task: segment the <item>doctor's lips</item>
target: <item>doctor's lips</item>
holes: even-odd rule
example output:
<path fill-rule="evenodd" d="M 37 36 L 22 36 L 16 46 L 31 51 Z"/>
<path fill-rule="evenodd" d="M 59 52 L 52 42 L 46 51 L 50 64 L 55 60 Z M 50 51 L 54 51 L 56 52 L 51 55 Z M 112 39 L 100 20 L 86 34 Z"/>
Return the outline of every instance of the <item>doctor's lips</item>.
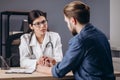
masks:
<path fill-rule="evenodd" d="M 46 31 L 48 30 L 46 29 L 41 29 L 41 31 L 45 32 Z"/>

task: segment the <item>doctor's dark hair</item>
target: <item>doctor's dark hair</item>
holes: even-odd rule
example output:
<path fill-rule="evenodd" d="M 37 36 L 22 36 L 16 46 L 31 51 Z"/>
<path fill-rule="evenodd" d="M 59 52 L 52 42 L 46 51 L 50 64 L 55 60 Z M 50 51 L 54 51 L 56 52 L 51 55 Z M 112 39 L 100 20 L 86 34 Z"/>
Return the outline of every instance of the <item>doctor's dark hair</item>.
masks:
<path fill-rule="evenodd" d="M 46 13 L 39 10 L 31 10 L 33 11 L 29 12 L 28 17 L 28 24 L 32 24 L 35 19 L 40 17 L 41 16 L 45 16 L 43 17 L 47 18 L 47 14 Z"/>
<path fill-rule="evenodd" d="M 90 16 L 90 10 L 89 6 L 88 6 L 80 1 L 74 1 L 70 3 L 65 6 L 63 11 L 65 16 L 69 18 L 73 17 L 77 19 L 77 21 L 81 24 L 85 24 L 89 22 Z"/>
<path fill-rule="evenodd" d="M 41 17 L 39 16 L 44 16 L 45 18 L 46 19 L 47 19 L 47 15 L 46 12 L 45 12 L 38 10 L 33 10 L 29 12 L 28 17 L 28 24 L 31 24 L 32 25 L 34 20 L 37 18 Z M 27 32 L 28 33 L 33 31 L 29 28 Z M 48 31 L 49 31 L 49 30 L 48 29 Z"/>

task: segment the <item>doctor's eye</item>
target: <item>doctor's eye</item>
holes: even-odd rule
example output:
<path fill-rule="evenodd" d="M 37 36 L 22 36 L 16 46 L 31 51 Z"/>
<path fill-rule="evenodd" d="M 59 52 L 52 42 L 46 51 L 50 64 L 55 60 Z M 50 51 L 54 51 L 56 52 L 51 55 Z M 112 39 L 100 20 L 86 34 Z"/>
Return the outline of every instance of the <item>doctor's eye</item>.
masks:
<path fill-rule="evenodd" d="M 40 22 L 33 23 L 34 26 L 39 27 L 37 26 L 41 27 L 41 25 L 47 24 L 47 20 L 44 20 Z"/>

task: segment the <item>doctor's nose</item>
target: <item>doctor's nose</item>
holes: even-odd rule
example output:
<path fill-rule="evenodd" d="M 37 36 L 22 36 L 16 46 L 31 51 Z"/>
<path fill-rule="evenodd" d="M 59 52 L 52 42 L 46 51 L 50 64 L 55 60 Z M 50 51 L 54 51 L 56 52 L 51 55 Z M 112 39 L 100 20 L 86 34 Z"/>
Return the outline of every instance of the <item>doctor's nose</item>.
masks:
<path fill-rule="evenodd" d="M 41 28 L 46 27 L 47 24 L 41 24 L 39 27 Z"/>

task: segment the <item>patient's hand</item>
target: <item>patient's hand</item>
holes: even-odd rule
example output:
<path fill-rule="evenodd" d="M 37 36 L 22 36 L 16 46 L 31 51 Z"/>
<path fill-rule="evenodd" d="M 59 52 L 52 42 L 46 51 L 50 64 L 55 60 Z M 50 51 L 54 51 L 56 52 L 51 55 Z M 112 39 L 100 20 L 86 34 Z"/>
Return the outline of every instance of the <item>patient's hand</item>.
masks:
<path fill-rule="evenodd" d="M 46 73 L 52 75 L 51 70 L 52 67 L 43 66 L 41 65 L 37 65 L 36 67 L 36 71 L 39 72 Z"/>
<path fill-rule="evenodd" d="M 37 60 L 37 65 L 47 66 L 50 67 L 56 64 L 56 60 L 52 58 L 46 56 L 42 56 L 39 60 L 38 62 Z"/>

